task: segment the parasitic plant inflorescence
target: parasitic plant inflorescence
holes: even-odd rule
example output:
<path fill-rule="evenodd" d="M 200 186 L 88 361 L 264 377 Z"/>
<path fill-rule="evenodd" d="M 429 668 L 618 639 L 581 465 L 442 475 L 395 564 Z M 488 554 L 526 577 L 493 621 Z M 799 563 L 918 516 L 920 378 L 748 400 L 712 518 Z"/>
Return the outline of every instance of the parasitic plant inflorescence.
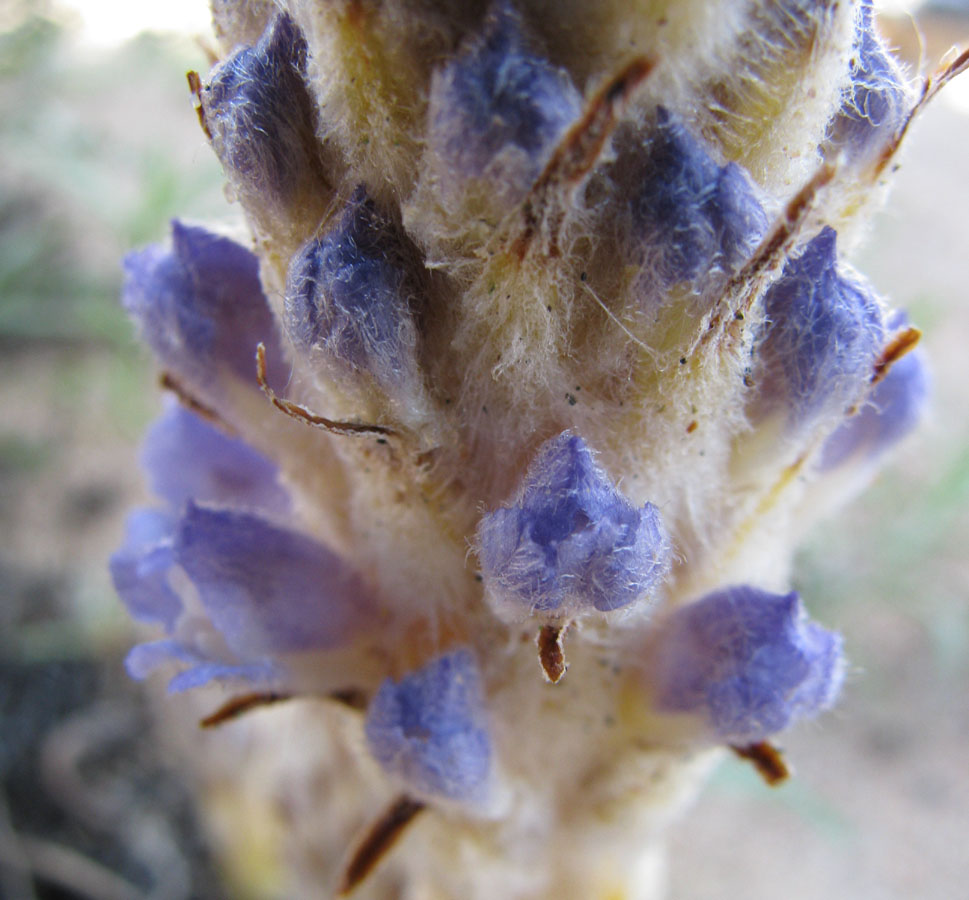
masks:
<path fill-rule="evenodd" d="M 132 616 L 157 631 L 127 657 L 133 677 L 167 668 L 172 692 L 192 688 L 210 723 L 239 721 L 196 737 L 192 757 L 209 794 L 208 815 L 230 835 L 245 817 L 266 827 L 259 850 L 273 874 L 249 893 L 312 897 L 356 890 L 373 897 L 654 898 L 658 833 L 725 745 L 775 773 L 784 771 L 773 736 L 834 704 L 847 671 L 840 636 L 812 620 L 789 582 L 792 552 L 815 502 L 846 490 L 917 424 L 928 384 L 915 330 L 843 258 L 915 114 L 938 87 L 966 66 L 966 55 L 921 86 L 881 42 L 869 0 L 686 0 L 596 4 L 534 0 L 217 0 L 213 6 L 220 58 L 208 76 L 189 75 L 201 122 L 250 231 L 243 243 L 176 221 L 170 241 L 129 255 L 123 302 L 157 359 L 173 402 L 149 432 L 143 459 L 158 505 L 133 513 L 111 573 Z M 271 701 L 271 714 L 239 716 Z"/>

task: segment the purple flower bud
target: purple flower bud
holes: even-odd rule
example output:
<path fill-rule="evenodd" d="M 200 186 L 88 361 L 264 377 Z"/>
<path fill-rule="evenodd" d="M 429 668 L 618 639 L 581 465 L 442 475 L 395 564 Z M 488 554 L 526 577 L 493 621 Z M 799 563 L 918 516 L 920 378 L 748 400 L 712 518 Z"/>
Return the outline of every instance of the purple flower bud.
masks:
<path fill-rule="evenodd" d="M 311 538 L 276 526 L 256 516 L 228 510 L 207 509 L 190 503 L 178 527 L 175 539 L 175 558 L 195 585 L 208 616 L 233 652 L 245 660 L 273 654 L 334 648 L 350 639 L 374 614 L 374 602 L 359 576 L 341 557 Z"/>
<path fill-rule="evenodd" d="M 111 557 L 109 565 L 115 589 L 133 617 L 142 622 L 161 624 L 170 632 L 184 609 L 181 600 L 168 583 L 168 573 L 173 563 L 172 539 L 175 527 L 175 517 L 169 512 L 150 509 L 137 509 L 130 514 L 126 522 L 124 544 Z"/>
<path fill-rule="evenodd" d="M 382 216 L 362 186 L 356 190 L 338 224 L 327 233 L 306 243 L 292 260 L 289 269 L 285 308 L 286 326 L 297 346 L 319 349 L 349 372 L 368 372 L 388 392 L 416 377 L 417 331 L 412 317 L 422 300 L 419 257 L 400 227 Z"/>
<path fill-rule="evenodd" d="M 924 354 L 917 349 L 910 352 L 892 365 L 887 374 L 875 387 L 857 413 L 847 419 L 826 441 L 821 451 L 820 466 L 821 470 L 830 470 L 858 458 L 873 460 L 892 447 L 912 431 L 921 419 L 929 391 L 928 374 Z M 894 330 L 908 323 L 904 314 L 896 314 L 888 322 L 889 329 Z"/>
<path fill-rule="evenodd" d="M 877 153 L 903 125 L 913 105 L 913 99 L 903 80 L 902 72 L 875 32 L 871 0 L 862 0 L 857 21 L 853 56 L 850 66 L 849 83 L 845 90 L 841 107 L 829 125 L 826 152 L 844 151 L 850 161 L 864 160 L 869 154 Z"/>
<path fill-rule="evenodd" d="M 526 473 L 515 501 L 484 516 L 477 531 L 485 586 L 497 607 L 513 617 L 536 613 L 568 615 L 591 609 L 607 611 L 626 606 L 655 590 L 670 570 L 671 547 L 656 508 L 648 502 L 639 510 L 631 505 L 595 463 L 591 451 L 581 438 L 566 432 L 544 444 Z"/>
<path fill-rule="evenodd" d="M 510 4 L 500 3 L 489 14 L 484 33 L 433 76 L 429 101 L 430 145 L 439 160 L 442 177 L 473 179 L 485 176 L 493 162 L 501 165 L 501 157 L 511 155 L 502 167 L 502 175 L 514 179 L 512 187 L 520 196 L 538 175 L 549 151 L 581 111 L 581 97 L 567 74 L 530 50 L 523 34 L 521 19 Z"/>
<path fill-rule="evenodd" d="M 223 370 L 255 386 L 255 347 L 260 342 L 265 343 L 273 365 L 270 371 L 285 369 L 272 315 L 262 292 L 256 257 L 241 245 L 200 228 L 172 222 L 172 250 L 155 245 L 128 255 L 124 260 L 125 276 L 122 299 L 125 308 L 138 324 L 142 335 L 164 368 L 171 370 L 209 398 L 219 393 L 218 385 Z"/>
<path fill-rule="evenodd" d="M 272 20 L 255 46 L 239 48 L 213 71 L 210 81 L 201 94 L 206 125 L 211 133 L 213 147 L 229 178 L 245 198 L 247 194 L 260 195 L 262 201 L 284 206 L 298 200 L 299 196 L 324 183 L 320 151 L 315 132 L 315 107 L 304 82 L 308 47 L 300 30 L 288 15 L 280 14 Z"/>
<path fill-rule="evenodd" d="M 796 592 L 781 596 L 744 585 L 720 590 L 675 611 L 661 630 L 651 661 L 657 707 L 666 712 L 700 713 L 721 740 L 736 744 L 756 743 L 789 726 L 794 720 L 810 717 L 831 706 L 839 693 L 844 673 L 841 636 L 808 620 Z"/>
<path fill-rule="evenodd" d="M 190 499 L 238 508 L 260 509 L 284 514 L 290 507 L 289 497 L 278 481 L 278 470 L 275 464 L 243 442 L 227 436 L 184 408 L 176 405 L 171 407 L 148 431 L 141 461 L 148 473 L 152 491 L 176 509 Z"/>
<path fill-rule="evenodd" d="M 836 255 L 836 232 L 826 226 L 804 249 L 799 256 L 788 261 L 780 278 L 766 292 L 764 302 L 768 321 L 766 336 L 755 351 L 760 363 L 754 379 L 761 387 L 756 402 L 765 411 L 784 404 L 792 428 L 808 427 L 826 415 L 840 415 L 858 401 L 873 372 L 873 366 L 884 339 L 881 309 L 870 287 L 856 277 L 850 277 L 839 271 Z"/>
<path fill-rule="evenodd" d="M 484 801 L 487 792 L 492 752 L 479 673 L 474 658 L 468 650 L 460 649 L 438 657 L 399 681 L 385 680 L 373 699 L 367 714 L 365 732 L 371 753 L 387 772 L 402 779 L 414 793 L 473 803 Z"/>
<path fill-rule="evenodd" d="M 681 282 L 694 282 L 713 271 L 732 274 L 750 257 L 766 232 L 769 222 L 743 169 L 733 162 L 721 167 L 694 136 L 665 109 L 658 108 L 655 128 L 642 146 L 624 150 L 631 168 L 621 179 L 632 187 L 629 200 L 633 232 L 646 247 L 644 276 L 664 289 Z"/>

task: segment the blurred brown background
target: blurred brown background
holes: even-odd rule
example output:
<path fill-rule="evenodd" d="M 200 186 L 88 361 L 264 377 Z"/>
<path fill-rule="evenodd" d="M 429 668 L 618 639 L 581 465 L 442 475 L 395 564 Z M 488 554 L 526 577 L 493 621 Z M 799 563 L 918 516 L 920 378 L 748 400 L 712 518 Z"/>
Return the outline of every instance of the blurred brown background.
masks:
<path fill-rule="evenodd" d="M 186 31 L 124 38 L 139 25 L 87 8 L 88 25 L 65 4 L 0 1 L 0 898 L 214 898 L 226 895 L 191 809 L 189 791 L 156 750 L 142 696 L 120 667 L 130 641 L 127 622 L 110 586 L 105 560 L 119 542 L 125 510 L 143 497 L 137 465 L 138 436 L 160 406 L 151 366 L 119 308 L 120 260 L 126 250 L 164 236 L 170 216 L 221 221 L 236 215 L 223 198 L 221 173 L 198 128 L 183 77 L 186 69 L 207 67 L 204 47 L 190 37 L 205 1 L 112 5 L 140 10 L 148 22 Z M 801 554 L 796 581 L 817 618 L 844 631 L 854 671 L 839 709 L 784 739 L 798 777 L 784 788 L 769 791 L 743 763 L 727 760 L 672 837 L 671 890 L 674 900 L 710 898 L 896 900 L 969 897 L 969 422 L 966 384 L 969 363 L 969 81 L 968 75 L 930 108 L 911 136 L 890 204 L 875 224 L 858 266 L 923 328 L 936 386 L 928 421 L 865 495 L 813 539 Z M 937 60 L 952 43 L 969 41 L 969 3 L 950 0 L 917 13 L 923 40 L 905 14 L 885 21 L 895 42 L 913 62 Z"/>

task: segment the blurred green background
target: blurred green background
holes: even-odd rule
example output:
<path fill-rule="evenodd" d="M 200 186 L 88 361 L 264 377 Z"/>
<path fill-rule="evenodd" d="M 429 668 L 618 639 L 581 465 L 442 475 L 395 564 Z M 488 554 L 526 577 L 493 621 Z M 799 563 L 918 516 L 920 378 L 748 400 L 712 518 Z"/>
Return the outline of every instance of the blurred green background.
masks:
<path fill-rule="evenodd" d="M 51 5 L 7 2 L 0 9 L 0 597 L 0 898 L 166 898 L 223 896 L 192 813 L 189 787 L 167 768 L 151 738 L 145 700 L 120 667 L 131 636 L 108 577 L 105 560 L 119 542 L 125 510 L 141 495 L 136 453 L 140 434 L 160 405 L 153 370 L 118 305 L 122 255 L 132 247 L 163 237 L 170 216 L 209 219 L 231 216 L 222 194 L 221 172 L 197 126 L 185 82 L 185 70 L 207 66 L 204 50 L 190 38 L 145 34 L 113 48 L 85 42 L 77 19 Z"/>
<path fill-rule="evenodd" d="M 0 717 L 0 898 L 204 898 L 224 896 L 200 826 L 192 815 L 191 787 L 170 771 L 152 739 L 143 696 L 120 667 L 131 636 L 107 575 L 106 558 L 119 542 L 125 510 L 143 497 L 137 466 L 138 436 L 160 406 L 152 368 L 119 308 L 120 260 L 128 249 L 164 237 L 170 217 L 224 221 L 236 214 L 224 199 L 220 170 L 198 127 L 185 83 L 184 71 L 208 66 L 204 45 L 188 36 L 143 34 L 119 44 L 92 43 L 77 17 L 52 4 L 0 2 Z M 969 895 L 969 554 L 969 421 L 966 392 L 969 293 L 969 90 L 958 84 L 927 113 L 910 141 L 894 193 L 857 264 L 925 330 L 936 394 L 927 422 L 862 498 L 811 538 L 798 560 L 797 583 L 817 618 L 844 631 L 854 670 L 840 708 L 784 741 L 799 777 L 771 792 L 741 762 L 725 762 L 695 807 L 673 831 L 670 874 L 673 898 L 951 898 Z M 957 10 L 924 15 L 925 56 L 932 59 L 969 33 L 969 14 Z M 918 58 L 908 19 L 891 21 L 893 39 Z"/>

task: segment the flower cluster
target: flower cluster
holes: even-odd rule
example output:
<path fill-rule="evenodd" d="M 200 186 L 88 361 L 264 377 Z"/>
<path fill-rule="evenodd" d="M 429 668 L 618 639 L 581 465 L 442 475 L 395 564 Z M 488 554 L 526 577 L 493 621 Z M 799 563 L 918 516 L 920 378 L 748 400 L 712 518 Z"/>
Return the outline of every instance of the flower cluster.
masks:
<path fill-rule="evenodd" d="M 918 107 L 912 85 L 876 35 L 870 2 L 608 3 L 601 9 L 498 0 L 488 10 L 446 2 L 220 3 L 213 6 L 223 56 L 206 79 L 192 75 L 200 119 L 253 236 L 252 248 L 176 221 L 170 242 L 128 256 L 123 300 L 176 399 L 148 434 L 143 460 L 158 506 L 135 512 L 110 568 L 131 615 L 164 634 L 131 650 L 127 668 L 138 679 L 167 665 L 173 691 L 222 684 L 235 694 L 314 698 L 301 721 L 331 721 L 326 741 L 301 745 L 308 770 L 359 786 L 360 810 L 333 813 L 334 831 L 358 823 L 376 771 L 381 790 L 405 795 L 360 845 L 345 875 L 348 887 L 364 876 L 406 821 L 426 806 L 449 824 L 423 856 L 400 869 L 430 896 L 606 895 L 592 853 L 639 853 L 636 827 L 672 798 L 695 753 L 726 743 L 746 753 L 835 703 L 845 672 L 841 637 L 810 620 L 797 593 L 783 593 L 800 515 L 815 486 L 858 477 L 917 424 L 926 393 L 925 361 L 910 349 L 919 334 L 840 258 L 839 235 L 851 218 L 836 189 L 875 187 Z M 250 746 L 273 760 L 274 733 L 251 721 Z M 456 882 L 451 856 L 474 859 L 475 882 Z M 322 836 L 303 856 L 338 864 Z"/>

